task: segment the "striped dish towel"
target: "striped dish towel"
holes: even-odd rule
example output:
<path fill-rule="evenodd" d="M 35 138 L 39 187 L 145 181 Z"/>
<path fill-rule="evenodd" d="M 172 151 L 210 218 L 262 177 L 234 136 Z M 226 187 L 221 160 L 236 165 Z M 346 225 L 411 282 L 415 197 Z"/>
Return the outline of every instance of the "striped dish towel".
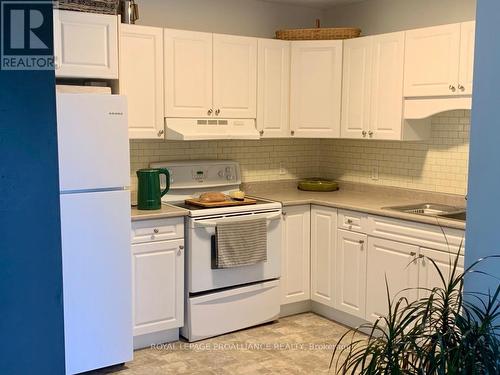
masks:
<path fill-rule="evenodd" d="M 267 219 L 262 219 L 250 220 L 221 224 L 216 226 L 215 251 L 215 261 L 212 268 L 221 269 L 252 265 L 261 262 L 267 261 Z"/>

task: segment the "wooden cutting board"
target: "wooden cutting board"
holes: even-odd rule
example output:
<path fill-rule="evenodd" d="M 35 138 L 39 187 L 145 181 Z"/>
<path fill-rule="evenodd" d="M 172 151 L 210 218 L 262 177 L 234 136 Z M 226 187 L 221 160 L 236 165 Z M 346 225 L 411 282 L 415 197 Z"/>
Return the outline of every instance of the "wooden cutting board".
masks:
<path fill-rule="evenodd" d="M 205 208 L 212 208 L 232 206 L 247 205 L 256 204 L 257 201 L 255 199 L 245 198 L 246 199 L 240 201 L 238 200 L 233 200 L 229 199 L 225 201 L 215 202 L 200 202 L 199 198 L 194 198 L 196 199 L 189 199 L 185 200 L 186 205 L 187 204 Z"/>

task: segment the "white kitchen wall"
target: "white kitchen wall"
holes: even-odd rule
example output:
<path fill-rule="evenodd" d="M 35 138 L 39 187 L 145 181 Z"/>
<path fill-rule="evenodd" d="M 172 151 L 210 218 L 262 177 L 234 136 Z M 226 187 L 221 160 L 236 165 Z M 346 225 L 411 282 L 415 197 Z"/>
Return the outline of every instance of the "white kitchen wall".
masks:
<path fill-rule="evenodd" d="M 476 0 L 366 0 L 356 3 L 336 6 L 328 10 L 325 17 L 325 26 L 353 26 L 360 27 L 364 35 L 369 35 L 437 25 L 474 20 L 475 18 Z"/>
<path fill-rule="evenodd" d="M 276 30 L 281 28 L 312 27 L 316 18 L 323 18 L 325 12 L 319 9 L 283 4 L 278 4 L 257 0 L 139 0 L 140 12 L 140 19 L 136 24 L 201 31 L 261 37 L 273 37 Z"/>
<path fill-rule="evenodd" d="M 465 195 L 467 183 L 470 119 L 470 111 L 458 110 L 443 113 L 433 117 L 432 122 L 432 134 L 430 140 L 415 142 L 352 140 L 322 140 L 320 166 L 323 175 L 340 180 L 408 188 Z M 378 170 L 378 179 L 372 179 L 372 170 L 375 166 Z"/>

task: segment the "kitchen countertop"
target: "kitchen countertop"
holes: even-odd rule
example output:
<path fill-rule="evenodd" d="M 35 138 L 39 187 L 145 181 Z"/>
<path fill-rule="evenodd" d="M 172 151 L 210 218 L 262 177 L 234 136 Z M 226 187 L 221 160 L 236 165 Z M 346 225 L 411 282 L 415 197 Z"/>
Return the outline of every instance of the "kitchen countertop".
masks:
<path fill-rule="evenodd" d="M 382 216 L 397 218 L 417 222 L 464 230 L 466 222 L 455 220 L 406 213 L 384 209 L 384 207 L 408 205 L 422 203 L 434 203 L 465 207 L 465 198 L 461 196 L 421 191 L 409 189 L 385 187 L 366 184 L 340 183 L 340 190 L 333 192 L 310 192 L 298 190 L 296 181 L 278 181 L 262 183 L 249 183 L 243 184 L 242 189 L 249 195 L 261 198 L 280 202 L 285 206 L 312 204 L 362 212 Z"/>
<path fill-rule="evenodd" d="M 132 221 L 155 219 L 171 218 L 176 217 L 183 217 L 188 215 L 189 211 L 181 208 L 166 204 L 162 204 L 161 209 L 157 210 L 140 210 L 135 207 L 131 207 L 131 217 Z"/>

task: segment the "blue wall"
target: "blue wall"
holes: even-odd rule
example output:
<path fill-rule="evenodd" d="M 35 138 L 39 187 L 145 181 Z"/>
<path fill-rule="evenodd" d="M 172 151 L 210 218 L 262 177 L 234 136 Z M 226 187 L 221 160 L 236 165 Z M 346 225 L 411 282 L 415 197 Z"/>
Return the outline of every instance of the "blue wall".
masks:
<path fill-rule="evenodd" d="M 64 349 L 61 252 L 60 235 L 56 121 L 54 79 L 54 71 L 0 71 L 0 374 L 5 375 L 29 374 L 56 375 L 64 373 Z"/>
<path fill-rule="evenodd" d="M 500 0 L 479 0 L 477 8 L 477 21 L 475 63 L 474 89 L 471 130 L 470 151 L 469 191 L 466 254 L 466 264 L 470 264 L 477 259 L 493 254 L 500 254 L 500 76 L 499 72 L 500 64 L 500 46 L 498 38 L 498 22 L 500 18 Z M 494 278 L 470 276 L 466 283 L 466 290 L 484 292 L 495 289 L 498 283 Z M 483 269 L 496 277 L 500 277 L 500 261 L 493 260 L 483 264 Z"/>

